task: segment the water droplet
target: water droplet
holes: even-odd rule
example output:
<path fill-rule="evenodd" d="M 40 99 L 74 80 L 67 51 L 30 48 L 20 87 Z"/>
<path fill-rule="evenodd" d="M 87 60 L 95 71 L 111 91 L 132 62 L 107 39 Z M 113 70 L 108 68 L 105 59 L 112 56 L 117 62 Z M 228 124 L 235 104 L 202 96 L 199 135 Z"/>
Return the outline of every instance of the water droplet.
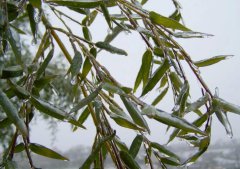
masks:
<path fill-rule="evenodd" d="M 71 84 L 74 85 L 78 84 L 77 83 L 77 77 L 75 75 L 71 80 Z"/>
<path fill-rule="evenodd" d="M 34 34 L 34 37 L 31 42 L 31 45 L 34 46 L 37 44 L 37 40 Z"/>
<path fill-rule="evenodd" d="M 227 132 L 227 136 L 231 139 L 233 138 L 233 133 L 231 132 Z"/>
<path fill-rule="evenodd" d="M 107 30 L 108 34 L 112 34 L 113 32 L 110 28 Z"/>
<path fill-rule="evenodd" d="M 69 77 L 69 75 L 67 73 L 65 76 L 64 74 L 64 78 L 66 81 Z"/>
<path fill-rule="evenodd" d="M 215 89 L 215 96 L 218 97 L 219 95 L 219 88 L 217 86 Z"/>

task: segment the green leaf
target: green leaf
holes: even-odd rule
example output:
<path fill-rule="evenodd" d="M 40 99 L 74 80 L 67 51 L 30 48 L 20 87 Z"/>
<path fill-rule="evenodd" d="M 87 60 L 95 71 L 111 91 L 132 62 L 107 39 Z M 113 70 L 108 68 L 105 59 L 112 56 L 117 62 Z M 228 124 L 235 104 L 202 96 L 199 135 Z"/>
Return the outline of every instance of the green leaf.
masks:
<path fill-rule="evenodd" d="M 36 41 L 37 31 L 37 24 L 35 20 L 35 10 L 32 4 L 28 4 L 27 6 L 27 10 L 29 19 L 30 26 L 34 39 L 34 41 Z"/>
<path fill-rule="evenodd" d="M 210 97 L 208 93 L 205 94 L 205 95 L 200 98 L 196 101 L 188 105 L 185 111 L 185 112 L 189 112 L 198 110 L 201 106 L 205 105 L 209 99 L 209 97 Z"/>
<path fill-rule="evenodd" d="M 183 85 L 183 84 L 176 72 L 171 72 L 169 76 L 172 84 L 174 88 L 177 92 L 180 92 L 180 90 Z"/>
<path fill-rule="evenodd" d="M 73 59 L 71 63 L 71 65 L 69 69 L 70 73 L 71 73 L 71 77 L 73 78 L 77 77 L 76 76 L 79 72 L 82 65 L 82 56 L 80 52 L 78 51 L 76 51 Z"/>
<path fill-rule="evenodd" d="M 127 145 L 118 138 L 120 137 L 115 136 L 114 140 L 119 149 L 123 151 L 129 151 Z"/>
<path fill-rule="evenodd" d="M 183 163 L 182 166 L 188 166 L 195 162 L 207 149 L 207 148 L 200 150 L 197 152 Z"/>
<path fill-rule="evenodd" d="M 84 8 L 94 8 L 99 6 L 102 1 L 103 0 L 46 0 L 47 3 L 52 2 L 50 3 L 54 3 L 61 6 L 75 7 Z"/>
<path fill-rule="evenodd" d="M 43 74 L 51 60 L 54 54 L 54 49 L 51 49 L 47 56 L 44 60 L 40 67 L 39 68 L 36 73 L 36 78 L 39 79 L 39 77 Z"/>
<path fill-rule="evenodd" d="M 155 107 L 148 105 L 143 108 L 142 112 L 150 118 L 153 118 L 158 121 L 167 125 L 175 127 L 183 130 L 189 132 L 197 133 L 202 135 L 206 135 L 206 133 L 205 133 L 198 128 L 194 125 L 190 123 L 184 119 L 170 114 L 163 111 L 157 110 Z"/>
<path fill-rule="evenodd" d="M 19 144 L 15 146 L 14 151 L 14 153 L 19 153 L 23 151 L 24 151 L 25 147 L 24 143 L 20 142 L 22 143 L 19 143 Z"/>
<path fill-rule="evenodd" d="M 153 106 L 157 105 L 164 97 L 167 93 L 168 89 L 168 87 L 167 87 L 161 92 L 160 93 L 155 99 L 152 103 Z"/>
<path fill-rule="evenodd" d="M 176 111 L 178 111 L 178 115 L 181 116 L 183 115 L 183 113 L 185 110 L 186 105 L 188 96 L 189 96 L 189 85 L 188 81 L 185 81 L 178 96 L 176 100 L 176 104 L 174 110 L 176 107 Z"/>
<path fill-rule="evenodd" d="M 77 121 L 81 124 L 83 124 L 85 122 L 88 117 L 90 113 L 89 109 L 88 108 L 87 106 L 84 111 L 82 113 Z"/>
<path fill-rule="evenodd" d="M 6 95 L 0 88 L 0 104 L 2 108 L 6 114 L 9 119 L 14 123 L 17 128 L 18 129 L 19 129 L 22 135 L 26 137 L 27 135 L 28 137 L 28 130 L 23 120 L 19 117 L 18 112 L 16 108 Z"/>
<path fill-rule="evenodd" d="M 123 14 L 112 14 L 110 15 L 113 20 L 128 21 L 128 17 L 127 17 Z M 136 14 L 131 14 L 130 17 L 135 20 L 142 19 L 140 15 Z"/>
<path fill-rule="evenodd" d="M 141 82 L 142 80 L 143 84 L 143 88 L 145 86 L 149 78 L 151 72 L 151 68 L 153 56 L 151 50 L 149 49 L 147 49 L 145 53 L 143 55 L 142 60 L 142 64 L 138 73 L 137 77 L 135 81 L 134 90 L 135 93 L 137 89 Z"/>
<path fill-rule="evenodd" d="M 239 115 L 240 115 L 240 106 L 233 104 L 224 100 L 220 98 L 216 98 L 215 96 L 214 101 L 217 105 L 218 103 L 218 105 L 223 111 L 235 113 Z"/>
<path fill-rule="evenodd" d="M 49 76 L 45 76 L 38 79 L 34 81 L 34 87 L 37 88 L 38 91 L 41 91 L 42 89 L 56 78 L 60 76 L 55 75 L 51 75 Z"/>
<path fill-rule="evenodd" d="M 100 5 L 101 8 L 106 21 L 107 21 L 109 28 L 112 29 L 112 24 L 110 15 L 108 9 L 105 4 L 105 3 L 102 2 Z"/>
<path fill-rule="evenodd" d="M 151 142 L 150 147 L 152 147 L 158 150 L 159 152 L 164 154 L 170 157 L 172 157 L 178 160 L 179 162 L 180 158 L 177 156 L 179 155 L 177 155 L 166 148 L 166 146 L 161 145 L 155 142 Z"/>
<path fill-rule="evenodd" d="M 140 111 L 138 110 L 137 106 L 132 103 L 131 101 L 126 98 L 122 96 L 120 96 L 125 106 L 133 120 L 136 124 L 144 128 L 150 133 L 150 130 L 146 121 L 143 116 L 142 116 Z"/>
<path fill-rule="evenodd" d="M 123 28 L 117 25 L 117 26 L 113 28 L 111 33 L 110 33 L 105 37 L 104 42 L 109 43 L 113 41 L 111 40 L 114 40 L 123 30 Z"/>
<path fill-rule="evenodd" d="M 174 166 L 180 166 L 181 164 L 176 158 L 168 157 L 162 157 L 160 158 L 162 163 Z"/>
<path fill-rule="evenodd" d="M 21 51 L 21 47 L 20 42 L 15 40 L 10 29 L 8 29 L 7 33 L 7 37 L 9 44 L 10 42 L 11 47 L 16 59 L 17 63 L 23 67 L 24 67 L 23 64 Z"/>
<path fill-rule="evenodd" d="M 9 23 L 10 22 L 14 20 L 18 17 L 19 11 L 17 6 L 13 4 L 9 3 L 7 3 L 8 18 Z"/>
<path fill-rule="evenodd" d="M 14 83 L 10 80 L 8 80 L 9 83 L 14 92 L 19 98 L 24 99 L 28 99 L 30 97 L 30 93 L 26 90 L 24 90 L 26 89 L 22 87 L 17 85 L 17 84 Z"/>
<path fill-rule="evenodd" d="M 134 159 L 128 152 L 124 151 L 120 151 L 120 156 L 122 160 L 129 169 L 141 169 L 139 165 L 138 164 Z"/>
<path fill-rule="evenodd" d="M 42 4 L 41 0 L 29 0 L 29 1 L 32 5 L 33 6 L 40 9 Z"/>
<path fill-rule="evenodd" d="M 60 160 L 64 160 L 69 161 L 69 159 L 52 150 L 48 148 L 43 146 L 36 143 L 30 143 L 29 146 L 30 150 L 35 153 L 42 156 L 54 159 Z"/>
<path fill-rule="evenodd" d="M 221 56 L 217 56 L 207 59 L 194 62 L 195 65 L 199 67 L 203 67 L 212 65 L 217 63 L 228 58 L 234 56 L 232 55 L 219 55 Z"/>
<path fill-rule="evenodd" d="M 84 62 L 83 64 L 82 75 L 82 79 L 85 79 L 92 67 L 92 63 L 90 61 L 88 57 L 87 57 Z M 96 48 L 92 47 L 90 50 L 90 52 L 93 56 L 94 57 L 96 58 L 97 52 Z"/>
<path fill-rule="evenodd" d="M 23 75 L 23 70 L 21 66 L 13 66 L 9 67 L 2 69 L 2 72 L 1 79 L 6 79 L 18 77 Z"/>
<path fill-rule="evenodd" d="M 90 30 L 89 31 L 88 27 L 84 26 L 82 28 L 83 34 L 85 39 L 89 41 L 92 41 L 92 36 Z"/>
<path fill-rule="evenodd" d="M 99 12 L 95 10 L 93 11 L 89 14 L 82 20 L 82 24 L 86 26 L 90 26 L 92 24 L 96 17 L 98 13 Z"/>
<path fill-rule="evenodd" d="M 151 79 L 150 77 L 150 79 L 144 88 L 141 95 L 142 96 L 146 95 L 148 92 L 152 90 L 162 77 L 167 71 L 168 70 L 170 66 L 167 59 L 165 59 L 162 64 L 154 73 L 152 77 Z"/>
<path fill-rule="evenodd" d="M 131 145 L 129 150 L 129 154 L 135 159 L 140 149 L 143 142 L 143 136 L 141 135 L 137 135 L 134 139 Z"/>
<path fill-rule="evenodd" d="M 113 46 L 108 43 L 104 42 L 98 42 L 95 44 L 98 48 L 103 49 L 109 52 L 116 54 L 122 55 L 126 55 L 127 57 L 127 52 L 123 50 Z"/>
<path fill-rule="evenodd" d="M 166 17 L 163 16 L 155 12 L 152 11 L 149 13 L 150 19 L 154 24 L 159 24 L 157 25 L 163 26 L 167 28 L 175 29 L 185 31 L 191 31 L 191 30 L 178 22 L 170 18 Z"/>
<path fill-rule="evenodd" d="M 91 165 L 98 155 L 98 153 L 103 145 L 107 143 L 109 141 L 113 139 L 116 133 L 111 134 L 113 135 L 107 136 L 105 137 L 100 139 L 100 140 L 97 144 L 96 146 L 88 157 L 80 168 L 81 169 L 90 169 L 90 167 Z"/>
<path fill-rule="evenodd" d="M 109 83 L 104 83 L 102 86 L 102 88 L 109 92 L 118 94 L 119 95 L 124 95 L 125 93 L 122 89 L 117 86 L 114 85 Z"/>
<path fill-rule="evenodd" d="M 225 128 L 227 135 L 228 135 L 232 138 L 233 135 L 232 128 L 227 116 L 227 113 L 222 110 L 220 104 L 219 106 L 219 102 L 217 102 L 214 98 L 213 101 L 213 110 L 215 113 L 218 119 L 222 124 Z"/>
<path fill-rule="evenodd" d="M 75 112 L 82 108 L 93 101 L 98 95 L 102 88 L 101 84 L 98 88 L 87 97 L 83 99 L 75 106 L 70 110 L 70 113 Z"/>
<path fill-rule="evenodd" d="M 39 99 L 33 96 L 30 99 L 32 105 L 41 112 L 42 112 L 50 116 L 60 120 L 64 120 L 67 113 L 60 109 L 56 107 L 49 103 Z"/>
<path fill-rule="evenodd" d="M 123 116 L 116 114 L 111 113 L 110 116 L 118 125 L 123 127 L 135 130 L 144 131 L 144 129 L 138 126 L 127 116 Z"/>
<path fill-rule="evenodd" d="M 0 129 L 4 128 L 12 124 L 12 121 L 8 118 L 6 118 L 0 121 Z"/>
<path fill-rule="evenodd" d="M 26 35 L 26 33 L 25 32 L 14 25 L 12 24 L 10 24 L 10 27 L 14 29 L 17 33 L 24 35 Z"/>

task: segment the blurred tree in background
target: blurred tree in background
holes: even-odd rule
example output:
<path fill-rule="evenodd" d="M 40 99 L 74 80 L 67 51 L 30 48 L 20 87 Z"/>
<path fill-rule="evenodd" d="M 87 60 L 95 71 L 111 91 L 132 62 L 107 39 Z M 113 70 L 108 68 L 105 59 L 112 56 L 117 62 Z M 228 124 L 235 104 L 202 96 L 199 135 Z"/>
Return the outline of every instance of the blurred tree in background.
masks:
<path fill-rule="evenodd" d="M 38 143 L 32 143 L 30 133 L 32 117 L 44 116 L 46 120 L 53 119 L 66 122 L 73 126 L 73 132 L 79 128 L 85 129 L 84 124 L 87 118 L 92 118 L 96 130 L 96 134 L 91 152 L 80 168 L 104 168 L 104 161 L 106 157 L 110 157 L 116 168 L 141 168 L 136 160 L 142 145 L 145 152 L 145 161 L 141 162 L 154 169 L 153 161 L 158 160 L 159 168 L 166 168 L 170 166 L 187 166 L 197 160 L 207 149 L 210 143 L 212 115 L 215 114 L 225 128 L 228 135 L 232 137 L 232 129 L 227 116 L 228 112 L 240 114 L 240 107 L 218 97 L 218 92 L 212 93 L 200 74 L 199 68 L 212 65 L 226 59 L 226 55 L 216 56 L 205 60 L 193 61 L 187 52 L 177 43 L 177 38 L 201 38 L 211 35 L 194 31 L 182 24 L 182 17 L 180 4 L 175 0 L 171 0 L 176 9 L 171 15 L 167 17 L 153 11 L 149 11 L 144 8 L 146 3 L 151 3 L 145 0 L 20 0 L 11 1 L 1 0 L 0 5 L 0 129 L 0 140 L 3 152 L 0 166 L 7 168 L 17 168 L 18 164 L 14 162 L 14 153 L 25 152 L 31 168 L 35 168 L 32 153 L 59 160 L 68 160 L 68 158 Z M 98 54 L 104 50 L 114 55 L 128 55 L 128 51 L 121 49 L 122 44 L 114 46 L 110 43 L 122 32 L 137 32 L 147 48 L 142 55 L 142 62 L 133 87 L 126 87 L 116 80 L 111 74 L 97 59 Z M 194 155 L 183 160 L 166 146 L 152 141 L 148 137 L 153 129 L 149 128 L 146 118 L 164 124 L 175 129 L 171 133 L 168 143 L 179 137 L 199 149 Z M 109 29 L 108 33 L 102 41 L 93 41 L 90 27 L 95 22 L 97 17 L 103 17 L 106 22 L 100 23 L 108 25 Z M 112 123 L 138 132 L 130 147 L 124 143 L 113 128 Z M 198 90 L 203 94 L 199 99 L 191 101 L 191 94 L 189 76 L 184 70 L 188 66 L 201 85 Z M 167 112 L 156 107 L 168 93 L 172 93 L 173 97 L 172 101 L 174 105 L 171 112 Z M 157 90 L 159 92 L 157 97 L 150 103 L 143 101 L 143 97 Z M 185 115 L 193 114 L 197 117 L 192 123 L 186 120 Z M 83 29 L 76 33 L 72 29 L 70 21 Z M 52 24 L 53 19 L 60 20 L 61 26 Z M 137 96 L 136 91 L 142 93 Z M 60 49 L 60 54 L 56 52 Z"/>

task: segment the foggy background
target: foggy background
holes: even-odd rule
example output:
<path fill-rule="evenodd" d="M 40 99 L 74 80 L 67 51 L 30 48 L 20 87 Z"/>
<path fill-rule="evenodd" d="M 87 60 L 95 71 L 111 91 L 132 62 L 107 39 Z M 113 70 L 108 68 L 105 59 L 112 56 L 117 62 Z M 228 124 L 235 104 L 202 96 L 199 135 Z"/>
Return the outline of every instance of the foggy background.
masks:
<path fill-rule="evenodd" d="M 202 76 L 214 94 L 215 86 L 219 88 L 220 97 L 233 103 L 240 105 L 240 73 L 240 57 L 240 50 L 239 46 L 240 42 L 240 22 L 239 18 L 240 14 L 240 0 L 179 0 L 183 7 L 182 12 L 185 23 L 187 27 L 195 31 L 213 34 L 214 37 L 199 39 L 177 39 L 178 42 L 183 45 L 194 61 L 219 55 L 234 55 L 234 57 L 212 66 L 200 69 Z M 111 73 L 120 83 L 129 87 L 133 87 L 136 76 L 141 64 L 142 55 L 146 49 L 146 46 L 139 35 L 135 31 L 130 34 L 122 33 L 112 43 L 113 46 L 119 47 L 128 51 L 128 56 L 123 56 L 113 55 L 103 51 L 100 54 L 97 59 L 108 68 Z M 65 151 L 72 147 L 79 145 L 91 146 L 95 133 L 95 128 L 90 118 L 84 124 L 88 130 L 79 129 L 75 132 L 72 132 L 70 125 L 61 122 L 57 129 L 57 133 L 53 134 L 53 130 L 49 129 L 49 124 L 40 119 L 32 124 L 31 135 L 31 142 L 38 143 L 48 147 L 53 147 Z M 174 10 L 171 0 L 149 0 L 148 5 L 144 6 L 149 10 L 153 10 L 168 17 Z M 166 126 L 158 123 L 152 120 L 147 120 L 152 132 L 149 138 L 161 143 L 165 143 L 169 136 L 165 132 Z M 96 23 L 91 26 L 93 41 L 95 42 L 104 40 L 108 30 L 108 28 L 103 17 L 99 16 Z M 213 120 L 212 137 L 212 143 L 219 140 L 232 141 L 227 136 L 223 127 L 214 116 Z M 136 133 L 115 125 L 113 121 L 113 128 L 117 129 L 117 133 L 123 141 L 130 144 Z M 234 114 L 228 113 L 229 119 L 232 125 L 235 140 L 240 138 L 240 130 L 237 129 L 240 127 L 240 116 Z M 191 84 L 191 102 L 200 96 L 200 86 L 195 77 L 191 75 L 189 77 Z M 172 99 L 170 94 L 158 105 L 158 107 L 169 112 L 173 106 Z M 151 101 L 157 96 L 157 92 L 142 98 L 147 102 Z M 81 32 L 81 28 L 73 26 L 74 32 Z M 53 19 L 52 24 L 57 24 Z M 186 65 L 186 72 L 189 72 Z M 114 10 L 109 12 L 113 14 Z M 191 121 L 191 117 L 187 118 Z"/>

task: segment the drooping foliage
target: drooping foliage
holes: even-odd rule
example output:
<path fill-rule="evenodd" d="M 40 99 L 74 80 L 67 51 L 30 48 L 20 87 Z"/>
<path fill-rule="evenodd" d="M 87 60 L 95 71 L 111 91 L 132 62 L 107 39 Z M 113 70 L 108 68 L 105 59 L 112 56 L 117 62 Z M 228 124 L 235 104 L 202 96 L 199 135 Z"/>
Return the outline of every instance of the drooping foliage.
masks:
<path fill-rule="evenodd" d="M 212 65 L 226 59 L 229 56 L 216 56 L 205 60 L 193 61 L 187 52 L 177 42 L 177 38 L 201 38 L 211 35 L 193 31 L 182 23 L 180 5 L 176 0 L 172 0 L 175 10 L 171 16 L 164 16 L 154 11 L 148 11 L 145 7 L 145 3 L 152 3 L 145 0 L 28 0 L 11 1 L 1 0 L 0 5 L 0 128 L 0 142 L 3 146 L 4 150 L 0 167 L 11 168 L 18 168 L 14 160 L 14 154 L 25 151 L 31 168 L 35 168 L 31 155 L 32 153 L 59 160 L 68 160 L 68 158 L 38 143 L 31 142 L 30 132 L 32 119 L 41 114 L 45 117 L 68 123 L 73 126 L 73 132 L 79 128 L 87 130 L 84 124 L 88 118 L 92 118 L 96 131 L 96 135 L 91 153 L 80 168 L 104 168 L 104 161 L 108 154 L 117 168 L 128 168 L 133 169 L 142 167 L 135 161 L 142 146 L 146 152 L 145 163 L 153 169 L 152 158 L 158 159 L 160 168 L 167 168 L 167 166 L 184 166 L 194 162 L 206 151 L 210 143 L 212 115 L 215 114 L 225 128 L 228 135 L 232 136 L 232 130 L 227 114 L 232 113 L 240 114 L 240 107 L 222 99 L 216 94 L 211 92 L 201 76 L 199 68 Z M 109 52 L 110 55 L 128 55 L 128 51 L 121 49 L 121 43 L 115 46 L 111 43 L 122 32 L 137 32 L 147 48 L 142 55 L 142 61 L 134 86 L 126 87 L 116 80 L 111 74 L 97 59 L 98 54 L 103 51 Z M 182 159 L 166 146 L 149 139 L 152 129 L 148 126 L 148 121 L 155 121 L 174 128 L 168 142 L 181 138 L 198 148 L 197 152 L 186 160 Z M 105 39 L 95 42 L 90 31 L 99 31 L 90 29 L 98 16 L 104 18 L 104 22 L 110 30 Z M 130 147 L 126 146 L 112 126 L 112 122 L 129 130 L 137 131 L 137 134 Z M 189 75 L 184 73 L 185 66 L 189 66 L 194 75 L 201 85 L 199 89 L 202 93 L 201 97 L 195 101 L 191 102 L 191 85 L 189 81 Z M 173 95 L 174 107 L 170 113 L 156 107 L 169 92 Z M 152 103 L 148 103 L 143 100 L 149 93 L 156 92 L 156 87 L 159 93 Z M 68 22 L 73 22 L 81 28 L 78 33 L 73 32 Z M 186 120 L 185 115 L 194 114 L 198 116 L 192 123 Z M 30 41 L 35 44 L 36 50 L 31 50 L 28 46 L 24 45 L 25 41 Z M 57 19 L 62 23 L 62 27 L 54 25 L 51 21 L 53 17 Z M 65 60 L 59 60 L 56 52 L 59 47 Z M 138 90 L 140 95 L 135 95 Z"/>

